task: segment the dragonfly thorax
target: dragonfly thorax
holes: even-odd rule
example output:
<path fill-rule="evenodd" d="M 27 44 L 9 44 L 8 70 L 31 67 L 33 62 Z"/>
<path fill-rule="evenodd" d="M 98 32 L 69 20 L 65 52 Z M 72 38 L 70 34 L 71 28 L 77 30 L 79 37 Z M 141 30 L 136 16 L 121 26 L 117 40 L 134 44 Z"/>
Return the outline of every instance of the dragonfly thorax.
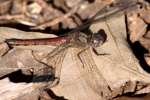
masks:
<path fill-rule="evenodd" d="M 73 38 L 73 42 L 78 46 L 82 47 L 91 46 L 94 48 L 100 46 L 101 45 L 106 41 L 107 37 L 107 36 L 104 30 L 100 29 L 102 30 L 100 30 L 96 33 L 89 33 L 91 34 L 86 33 L 88 34 L 80 32 L 79 34 L 75 34 L 75 37 L 77 38 Z"/>

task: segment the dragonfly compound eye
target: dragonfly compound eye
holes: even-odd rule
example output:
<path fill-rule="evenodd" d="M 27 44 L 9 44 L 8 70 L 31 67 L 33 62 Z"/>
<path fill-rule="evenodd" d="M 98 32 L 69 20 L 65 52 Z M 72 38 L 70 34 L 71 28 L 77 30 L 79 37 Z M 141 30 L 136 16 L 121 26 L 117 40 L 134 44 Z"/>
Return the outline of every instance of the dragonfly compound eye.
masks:
<path fill-rule="evenodd" d="M 104 30 L 102 29 L 101 28 L 98 32 L 93 34 L 91 42 L 92 42 L 92 46 L 95 47 L 97 47 L 101 45 L 106 41 L 107 37 L 107 36 Z"/>

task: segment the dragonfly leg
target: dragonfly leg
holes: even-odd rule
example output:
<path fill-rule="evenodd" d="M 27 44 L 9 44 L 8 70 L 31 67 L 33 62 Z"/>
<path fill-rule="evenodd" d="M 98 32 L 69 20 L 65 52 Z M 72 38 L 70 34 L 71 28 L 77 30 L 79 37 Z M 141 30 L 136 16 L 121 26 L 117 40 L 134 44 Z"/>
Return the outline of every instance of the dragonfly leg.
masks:
<path fill-rule="evenodd" d="M 57 86 L 59 84 L 60 78 L 55 78 L 55 80 L 51 83 L 52 82 L 48 82 L 48 86 L 46 87 L 51 88 Z"/>
<path fill-rule="evenodd" d="M 108 53 L 100 53 L 94 48 L 92 48 L 93 52 L 98 56 L 100 56 L 111 55 Z"/>
<path fill-rule="evenodd" d="M 77 56 L 82 64 L 83 64 L 83 67 L 84 69 L 85 65 L 83 61 L 81 56 L 83 52 L 85 52 L 89 47 L 86 48 L 80 51 L 77 55 Z"/>

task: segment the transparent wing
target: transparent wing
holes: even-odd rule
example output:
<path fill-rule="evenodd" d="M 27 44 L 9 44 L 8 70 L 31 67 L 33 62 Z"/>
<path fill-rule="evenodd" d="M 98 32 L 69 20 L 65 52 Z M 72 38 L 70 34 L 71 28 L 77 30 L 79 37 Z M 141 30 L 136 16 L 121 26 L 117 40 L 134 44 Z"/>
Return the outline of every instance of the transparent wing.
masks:
<path fill-rule="evenodd" d="M 85 79 L 86 82 L 92 90 L 99 94 L 103 97 L 103 95 L 106 99 L 106 97 L 110 97 L 108 93 L 110 93 L 110 89 L 108 84 L 104 77 L 103 76 L 95 63 L 91 53 L 90 48 L 89 48 L 82 50 L 78 55 L 79 59 L 80 59 L 82 64 L 83 64 L 82 72 L 80 73 L 82 73 L 81 78 L 82 76 L 84 80 Z"/>
<path fill-rule="evenodd" d="M 93 90 L 101 94 L 105 93 L 104 94 L 108 93 L 109 92 L 104 93 L 104 91 L 110 91 L 109 88 L 109 87 L 106 80 L 104 79 L 96 65 L 92 57 L 90 49 L 84 49 L 84 50 L 80 52 L 78 56 L 82 63 L 84 67 L 83 68 L 83 72 L 85 76 L 85 79 L 90 85 Z M 45 61 L 41 63 L 47 64 L 47 66 L 46 68 L 42 68 L 37 70 L 36 73 L 35 78 L 34 76 L 33 81 L 37 81 L 41 82 L 43 80 L 47 81 L 51 78 L 51 80 L 55 80 L 53 79 L 58 78 L 59 80 L 61 69 L 62 63 L 67 51 L 67 48 L 71 46 L 68 46 L 70 45 L 64 44 L 60 46 L 55 49 L 50 53 L 48 55 L 45 59 Z M 110 15 L 115 13 L 116 12 L 121 11 L 117 9 L 116 11 L 111 13 Z M 50 76 L 50 77 L 44 78 L 40 76 Z M 38 76 L 38 73 L 41 73 L 42 70 L 42 74 L 41 75 L 39 74 Z M 125 8 L 127 7 L 123 8 L 123 11 Z M 56 77 L 51 77 L 53 76 L 55 76 Z M 100 19 L 102 19 L 101 17 Z"/>
<path fill-rule="evenodd" d="M 59 81 L 61 70 L 62 64 L 68 49 L 68 47 L 71 47 L 67 44 L 63 44 L 57 47 L 44 58 L 44 61 L 41 61 L 37 60 L 37 61 L 46 65 L 48 67 L 45 67 L 38 69 L 34 71 L 33 82 L 48 82 L 50 86 L 50 87 L 56 85 Z"/>

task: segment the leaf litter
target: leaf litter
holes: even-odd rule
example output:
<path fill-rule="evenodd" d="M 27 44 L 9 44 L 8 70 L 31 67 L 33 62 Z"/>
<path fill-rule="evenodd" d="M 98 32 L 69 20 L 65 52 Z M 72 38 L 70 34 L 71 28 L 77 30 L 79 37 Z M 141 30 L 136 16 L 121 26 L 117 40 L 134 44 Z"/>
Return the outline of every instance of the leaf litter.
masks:
<path fill-rule="evenodd" d="M 106 43 L 97 49 L 97 52 L 100 54 L 106 53 L 109 55 L 102 55 L 98 56 L 94 54 L 92 50 L 88 49 L 88 50 L 84 52 L 90 52 L 93 54 L 87 56 L 93 57 L 98 69 L 101 74 L 104 78 L 108 85 L 110 89 L 108 97 L 109 99 L 127 93 L 132 93 L 136 95 L 138 94 L 149 93 L 150 89 L 149 88 L 149 81 L 150 83 L 149 75 L 139 64 L 138 60 L 137 60 L 132 52 L 130 47 L 127 42 L 127 34 L 125 22 L 125 18 L 124 14 L 117 14 L 110 18 L 106 18 L 106 20 L 96 23 L 91 26 L 92 31 L 95 32 L 102 28 L 105 30 L 108 38 Z M 67 51 L 67 55 L 66 55 L 62 64 L 62 67 L 60 81 L 58 85 L 50 90 L 56 97 L 64 99 L 66 98 L 70 100 L 75 99 L 79 100 L 84 98 L 88 100 L 95 99 L 93 100 L 106 99 L 105 95 L 108 91 L 104 92 L 103 96 L 99 91 L 100 89 L 99 84 L 105 85 L 102 83 L 98 83 L 102 80 L 98 76 L 93 78 L 91 73 L 95 72 L 88 72 L 88 68 L 84 67 L 84 69 L 77 55 L 79 51 L 74 48 L 72 48 Z M 20 69 L 24 72 L 23 73 L 28 75 L 33 74 L 25 70 L 34 67 L 43 67 L 46 66 L 36 61 L 33 56 L 32 51 L 36 57 L 40 59 L 50 52 L 55 47 L 51 46 L 22 46 L 16 47 L 8 52 L 7 44 L 1 44 L 1 57 L 0 61 L 2 73 L 0 75 L 2 77 L 7 74 Z M 31 98 L 38 97 L 42 91 L 38 91 L 39 87 L 43 87 L 44 84 L 29 83 L 25 83 L 20 87 L 19 83 L 13 84 L 12 88 L 13 87 L 17 87 L 15 89 L 19 91 L 27 91 L 22 93 L 24 94 L 19 96 L 19 92 L 11 92 L 13 89 L 10 88 L 9 87 L 12 82 L 5 81 L 6 78 L 1 80 L 2 84 L 9 83 L 5 85 L 9 88 L 2 89 L 8 92 L 0 92 L 2 96 L 1 98 L 9 99 Z M 132 42 L 138 41 L 142 44 L 148 49 L 148 43 L 144 39 L 142 43 L 142 39 L 148 37 L 145 31 L 146 30 L 144 26 L 149 23 L 143 13 L 142 18 L 136 15 L 133 21 L 129 22 L 130 38 Z M 2 42 L 9 38 L 40 38 L 54 37 L 53 35 L 33 32 L 25 32 L 18 30 L 10 28 L 5 27 L 1 27 L 0 32 Z M 82 56 L 83 62 L 87 62 L 89 60 L 83 57 L 85 57 L 83 52 Z M 132 22 L 134 25 L 135 21 L 138 24 L 132 28 Z M 31 97 L 30 95 L 34 93 L 36 90 L 35 96 Z M 142 23 L 146 23 L 144 25 L 138 20 L 144 20 Z M 140 27 L 142 32 L 143 33 L 139 32 L 138 27 Z M 11 96 L 5 96 L 9 94 Z M 139 35 L 135 34 L 138 33 Z M 96 83 L 95 85 L 94 80 Z"/>

